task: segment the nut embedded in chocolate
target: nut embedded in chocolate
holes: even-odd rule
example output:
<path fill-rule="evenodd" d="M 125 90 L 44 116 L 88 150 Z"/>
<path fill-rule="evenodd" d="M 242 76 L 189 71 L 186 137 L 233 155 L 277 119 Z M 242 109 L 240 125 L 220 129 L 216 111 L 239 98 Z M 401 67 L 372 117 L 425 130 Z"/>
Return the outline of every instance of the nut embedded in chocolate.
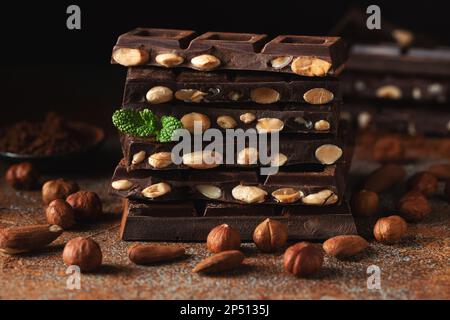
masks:
<path fill-rule="evenodd" d="M 79 267 L 81 272 L 89 272 L 97 270 L 101 266 L 102 262 L 102 252 L 100 246 L 91 238 L 77 237 L 67 242 L 63 252 L 63 259 L 64 263 L 68 266 L 74 265 Z"/>
<path fill-rule="evenodd" d="M 334 99 L 334 97 L 333 93 L 326 89 L 322 88 L 313 88 L 304 93 L 303 98 L 306 102 L 310 104 L 317 105 L 326 104 L 330 102 Z"/>
<path fill-rule="evenodd" d="M 155 58 L 156 63 L 163 66 L 168 68 L 177 66 L 183 63 L 184 62 L 184 58 L 176 54 L 172 53 L 160 53 L 162 54 L 158 54 Z"/>
<path fill-rule="evenodd" d="M 203 54 L 195 57 L 191 59 L 191 63 L 194 69 L 196 69 L 202 71 L 208 71 L 213 70 L 220 66 L 221 62 L 218 58 L 212 55 L 207 54 Z"/>
<path fill-rule="evenodd" d="M 239 151 L 238 155 L 237 156 L 237 164 L 242 165 L 253 165 L 257 164 L 258 158 L 258 150 L 255 148 L 251 147 L 249 148 L 245 148 Z"/>
<path fill-rule="evenodd" d="M 146 93 L 146 99 L 149 103 L 154 104 L 159 104 L 166 103 L 172 100 L 173 98 L 173 92 L 170 88 L 162 86 L 156 86 L 152 88 Z"/>
<path fill-rule="evenodd" d="M 310 77 L 319 76 L 319 77 L 327 75 L 327 74 L 331 68 L 331 64 L 327 61 L 317 58 L 306 56 L 299 56 L 293 60 L 291 66 L 291 70 L 296 74 L 303 76 L 308 76 Z"/>
<path fill-rule="evenodd" d="M 246 124 L 252 123 L 252 122 L 256 120 L 256 118 L 255 114 L 247 112 L 241 115 L 240 116 L 240 121 L 241 121 Z"/>
<path fill-rule="evenodd" d="M 338 202 L 339 201 L 339 197 L 332 191 L 327 189 L 325 189 L 318 192 L 310 194 L 301 198 L 302 202 L 307 205 L 311 205 L 324 206 L 334 204 Z"/>
<path fill-rule="evenodd" d="M 48 181 L 43 185 L 42 190 L 42 196 L 44 204 L 48 204 L 54 200 L 59 199 L 66 199 L 70 195 L 78 191 L 79 191 L 79 187 L 77 183 L 73 181 L 62 179 L 58 179 L 56 180 L 52 180 Z"/>
<path fill-rule="evenodd" d="M 172 164 L 171 152 L 160 152 L 153 154 L 148 158 L 148 164 L 154 168 L 161 169 L 166 167 Z"/>
<path fill-rule="evenodd" d="M 321 269 L 323 262 L 324 257 L 322 249 L 318 245 L 306 242 L 300 242 L 290 247 L 285 251 L 284 258 L 284 267 L 286 271 L 296 276 L 301 277 L 307 277 L 312 275 L 316 273 Z"/>
<path fill-rule="evenodd" d="M 133 155 L 132 160 L 132 165 L 136 165 L 142 163 L 144 161 L 146 154 L 146 152 L 144 151 L 140 151 Z"/>
<path fill-rule="evenodd" d="M 170 192 L 171 192 L 171 188 L 169 184 L 162 182 L 160 182 L 152 185 L 146 188 L 141 192 L 144 197 L 152 199 L 160 197 Z"/>
<path fill-rule="evenodd" d="M 300 191 L 293 188 L 281 188 L 272 192 L 272 197 L 274 197 L 278 202 L 283 203 L 291 203 L 295 202 L 299 200 L 304 196 L 303 192 Z"/>
<path fill-rule="evenodd" d="M 175 92 L 175 98 L 182 101 L 190 103 L 190 102 L 197 103 L 201 102 L 207 94 L 207 93 L 198 90 L 192 89 L 181 89 Z"/>
<path fill-rule="evenodd" d="M 39 174 L 35 168 L 33 164 L 26 162 L 10 166 L 7 171 L 5 178 L 7 183 L 13 188 L 19 190 L 30 190 L 35 188 L 38 184 Z"/>
<path fill-rule="evenodd" d="M 271 60 L 271 65 L 274 69 L 279 70 L 280 70 L 289 65 L 291 62 L 293 58 L 292 56 L 279 56 L 281 57 L 277 57 Z"/>
<path fill-rule="evenodd" d="M 241 242 L 240 234 L 238 230 L 232 227 L 227 224 L 223 224 L 216 227 L 211 230 L 207 237 L 207 242 L 206 244 L 209 251 L 214 253 L 218 253 L 223 251 L 232 250 L 237 250 L 240 248 Z"/>
<path fill-rule="evenodd" d="M 124 66 L 135 66 L 145 64 L 149 59 L 149 54 L 145 51 L 139 49 L 129 48 L 119 48 L 114 51 L 112 55 L 114 61 Z"/>
<path fill-rule="evenodd" d="M 88 191 L 79 191 L 70 195 L 66 200 L 71 206 L 74 210 L 76 220 L 89 220 L 98 218 L 103 212 L 102 203 L 100 199 L 96 193 Z"/>
<path fill-rule="evenodd" d="M 210 128 L 211 124 L 209 117 L 205 115 L 200 113 L 192 112 L 193 113 L 185 114 L 180 120 L 183 125 L 183 127 L 191 133 L 194 133 L 194 129 L 196 124 L 200 127 L 202 132 L 205 131 Z"/>
<path fill-rule="evenodd" d="M 335 145 L 331 144 L 324 144 L 316 149 L 315 154 L 316 159 L 321 163 L 326 165 L 330 165 L 333 164 L 340 159 L 343 153 L 342 149 L 339 147 Z"/>
<path fill-rule="evenodd" d="M 237 126 L 237 122 L 230 116 L 222 115 L 224 116 L 219 116 L 216 121 L 216 122 L 218 125 L 220 127 L 224 129 L 233 129 Z"/>
<path fill-rule="evenodd" d="M 275 90 L 270 88 L 262 87 L 263 88 L 258 88 L 251 90 L 250 95 L 251 100 L 256 103 L 263 104 L 271 104 L 276 102 L 280 100 L 280 94 Z"/>
<path fill-rule="evenodd" d="M 329 122 L 325 120 L 320 120 L 314 123 L 314 129 L 317 131 L 326 131 L 330 130 L 330 126 L 331 127 Z"/>
<path fill-rule="evenodd" d="M 287 156 L 281 153 L 276 153 L 275 155 L 271 156 L 271 166 L 278 167 L 282 166 L 286 163 L 288 159 Z"/>
<path fill-rule="evenodd" d="M 277 132 L 283 130 L 284 126 L 284 122 L 282 120 L 275 118 L 261 118 L 257 120 L 256 128 L 259 133 L 268 133 Z"/>
<path fill-rule="evenodd" d="M 48 206 L 45 211 L 47 222 L 52 225 L 57 225 L 61 227 L 65 230 L 72 228 L 75 224 L 75 216 L 73 208 L 64 200 L 60 199 L 56 199 L 51 202 Z"/>
<path fill-rule="evenodd" d="M 401 89 L 396 86 L 392 85 L 388 85 L 377 88 L 376 95 L 378 98 L 389 99 L 397 100 L 401 98 L 402 97 L 402 93 Z"/>
<path fill-rule="evenodd" d="M 197 151 L 183 155 L 182 160 L 184 165 L 194 169 L 198 169 L 202 170 L 207 169 L 211 169 L 217 167 L 221 165 L 223 160 L 223 156 L 218 152 L 210 150 L 206 150 L 202 151 Z"/>
<path fill-rule="evenodd" d="M 267 192 L 258 187 L 254 186 L 250 186 L 238 185 L 232 189 L 232 195 L 235 199 L 243 202 L 248 204 L 264 202 L 267 195 Z"/>
<path fill-rule="evenodd" d="M 112 181 L 111 186 L 114 190 L 122 191 L 131 189 L 133 187 L 133 183 L 131 181 L 124 179 L 122 179 L 120 180 Z"/>
<path fill-rule="evenodd" d="M 196 190 L 202 194 L 204 196 L 210 199 L 214 199 L 215 200 L 221 198 L 222 194 L 222 190 L 218 187 L 213 185 L 206 184 L 203 184 L 195 186 Z"/>

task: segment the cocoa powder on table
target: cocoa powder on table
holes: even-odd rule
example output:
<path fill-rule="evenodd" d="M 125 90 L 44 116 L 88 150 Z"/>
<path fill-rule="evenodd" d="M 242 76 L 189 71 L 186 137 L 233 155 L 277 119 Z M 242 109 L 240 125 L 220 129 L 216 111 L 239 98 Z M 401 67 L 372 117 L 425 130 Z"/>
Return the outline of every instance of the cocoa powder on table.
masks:
<path fill-rule="evenodd" d="M 54 113 L 48 113 L 43 121 L 21 121 L 8 126 L 0 127 L 0 151 L 20 154 L 25 155 L 32 155 L 43 156 L 63 154 L 73 152 L 81 149 L 87 141 L 85 136 L 76 130 L 72 129 L 68 124 L 66 120 Z"/>

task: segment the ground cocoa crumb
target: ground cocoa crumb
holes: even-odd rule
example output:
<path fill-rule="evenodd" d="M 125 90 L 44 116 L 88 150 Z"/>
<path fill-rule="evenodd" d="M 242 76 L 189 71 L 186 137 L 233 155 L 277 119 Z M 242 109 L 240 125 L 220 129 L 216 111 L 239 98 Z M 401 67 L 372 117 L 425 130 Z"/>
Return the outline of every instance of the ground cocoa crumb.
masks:
<path fill-rule="evenodd" d="M 0 128 L 0 151 L 20 154 L 25 155 L 53 155 L 69 153 L 81 149 L 86 143 L 86 137 L 79 132 L 73 129 L 67 124 L 66 120 L 54 113 L 48 113 L 43 121 L 34 122 L 28 121 L 23 121 L 7 126 Z"/>

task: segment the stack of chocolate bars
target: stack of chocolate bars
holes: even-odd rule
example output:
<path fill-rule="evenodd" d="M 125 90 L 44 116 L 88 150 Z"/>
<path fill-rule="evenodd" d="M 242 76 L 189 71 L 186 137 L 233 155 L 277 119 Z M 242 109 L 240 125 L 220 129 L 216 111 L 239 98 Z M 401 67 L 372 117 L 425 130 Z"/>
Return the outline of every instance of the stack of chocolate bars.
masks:
<path fill-rule="evenodd" d="M 441 45 L 439 41 L 429 35 L 419 34 L 401 28 L 387 21 L 383 20 L 382 28 L 378 30 L 368 30 L 366 25 L 367 13 L 353 7 L 339 22 L 330 33 L 341 36 L 351 45 L 349 57 L 346 69 L 342 76 L 343 94 L 346 102 L 344 110 L 348 115 L 354 119 L 360 129 L 404 133 L 412 135 L 441 136 L 450 136 L 450 47 Z"/>
<path fill-rule="evenodd" d="M 119 128 L 124 158 L 119 164 L 112 179 L 111 192 L 125 199 L 121 232 L 123 240 L 204 241 L 212 228 L 223 223 L 237 227 L 243 240 L 250 240 L 255 227 L 267 217 L 273 217 L 287 223 L 290 239 L 321 239 L 340 234 L 356 234 L 356 227 L 344 195 L 353 150 L 349 126 L 338 121 L 342 100 L 338 75 L 343 71 L 347 50 L 341 39 L 333 37 L 281 36 L 270 38 L 265 35 L 209 32 L 201 34 L 192 31 L 139 28 L 120 36 L 112 54 L 112 62 L 128 67 L 123 103 L 114 124 Z M 211 139 L 205 138 L 210 133 L 235 134 L 236 139 L 254 131 L 258 140 L 257 148 L 250 144 L 250 139 L 244 139 L 244 144 L 223 139 L 221 151 L 208 149 Z M 183 145 L 194 146 L 191 152 L 178 148 L 183 139 L 174 142 L 178 127 L 193 139 Z M 126 122 L 137 117 L 142 126 L 133 134 Z"/>

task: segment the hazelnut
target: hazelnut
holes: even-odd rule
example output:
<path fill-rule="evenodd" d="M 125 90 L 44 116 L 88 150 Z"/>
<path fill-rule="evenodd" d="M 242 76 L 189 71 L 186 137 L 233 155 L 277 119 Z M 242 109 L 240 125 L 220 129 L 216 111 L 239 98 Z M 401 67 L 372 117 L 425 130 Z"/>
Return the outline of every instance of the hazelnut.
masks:
<path fill-rule="evenodd" d="M 144 151 L 140 151 L 133 155 L 132 160 L 132 165 L 136 165 L 142 163 L 144 161 L 146 154 L 146 152 Z"/>
<path fill-rule="evenodd" d="M 306 56 L 299 56 L 293 60 L 291 66 L 291 70 L 296 74 L 303 76 L 311 76 L 309 77 L 318 76 L 326 76 L 331 67 L 331 63 L 327 61 L 318 58 Z"/>
<path fill-rule="evenodd" d="M 130 181 L 125 179 L 121 180 L 112 181 L 111 186 L 114 190 L 122 191 L 129 190 L 133 185 L 134 184 Z"/>
<path fill-rule="evenodd" d="M 339 199 L 337 195 L 332 191 L 327 189 L 325 189 L 318 192 L 310 194 L 301 198 L 303 203 L 307 205 L 315 205 L 322 206 L 329 205 L 337 203 Z"/>
<path fill-rule="evenodd" d="M 48 206 L 45 211 L 47 222 L 52 225 L 57 225 L 61 227 L 65 230 L 69 229 L 75 225 L 75 218 L 74 211 L 70 205 L 64 200 L 60 199 L 56 199 L 51 202 Z"/>
<path fill-rule="evenodd" d="M 315 154 L 316 159 L 321 163 L 326 165 L 330 165 L 333 164 L 340 159 L 343 153 L 342 149 L 339 147 L 335 145 L 331 144 L 324 144 L 316 149 Z"/>
<path fill-rule="evenodd" d="M 323 88 L 315 88 L 308 90 L 303 96 L 303 98 L 306 102 L 310 104 L 317 105 L 326 104 L 330 102 L 334 99 L 334 94 L 328 90 Z"/>
<path fill-rule="evenodd" d="M 277 132 L 283 130 L 284 126 L 284 122 L 282 120 L 275 118 L 260 118 L 262 119 L 258 119 L 256 126 L 257 131 L 260 133 L 266 133 Z"/>
<path fill-rule="evenodd" d="M 217 152 L 209 150 L 202 151 L 198 151 L 186 154 L 182 156 L 183 164 L 191 168 L 196 169 L 209 169 L 217 167 L 221 165 L 223 158 L 221 154 Z"/>
<path fill-rule="evenodd" d="M 272 192 L 272 195 L 278 202 L 283 203 L 291 203 L 295 202 L 299 200 L 304 196 L 303 192 L 300 191 L 293 188 L 282 188 L 276 190 Z"/>
<path fill-rule="evenodd" d="M 190 102 L 197 103 L 201 102 L 203 99 L 207 94 L 207 93 L 198 90 L 192 89 L 182 89 L 175 92 L 175 98 L 182 101 L 186 102 Z"/>
<path fill-rule="evenodd" d="M 173 163 L 171 157 L 171 152 L 160 152 L 153 154 L 148 158 L 148 164 L 154 168 L 161 169 L 167 167 Z"/>
<path fill-rule="evenodd" d="M 263 88 L 258 88 L 251 90 L 250 95 L 251 100 L 256 103 L 263 104 L 269 104 L 274 103 L 280 100 L 280 94 L 275 90 L 270 88 L 262 87 Z"/>
<path fill-rule="evenodd" d="M 279 56 L 281 57 L 277 57 L 271 60 L 271 64 L 272 68 L 277 69 L 275 70 L 280 70 L 289 65 L 291 62 L 293 58 L 290 56 Z"/>
<path fill-rule="evenodd" d="M 392 244 L 400 241 L 405 234 L 407 229 L 407 224 L 405 220 L 399 216 L 394 215 L 388 217 L 380 218 L 376 223 L 373 230 L 373 233 L 376 240 L 382 243 L 388 244 Z"/>
<path fill-rule="evenodd" d="M 432 173 L 426 172 L 419 172 L 412 176 L 408 181 L 408 189 L 418 191 L 425 195 L 425 196 L 430 197 L 436 194 L 438 189 L 438 179 Z"/>
<path fill-rule="evenodd" d="M 398 161 L 402 159 L 404 154 L 404 149 L 401 141 L 399 137 L 393 136 L 388 136 L 377 139 L 375 143 L 372 152 L 372 156 L 376 161 L 383 162 L 394 161 Z"/>
<path fill-rule="evenodd" d="M 196 125 L 200 128 L 202 132 L 210 128 L 211 125 L 210 120 L 206 115 L 199 113 L 193 112 L 183 116 L 180 120 L 183 125 L 183 127 L 191 133 L 194 133 L 195 125 Z"/>
<path fill-rule="evenodd" d="M 56 180 L 52 180 L 48 181 L 43 185 L 42 190 L 42 196 L 44 204 L 48 204 L 54 200 L 59 199 L 66 199 L 70 195 L 78 191 L 79 191 L 79 187 L 76 182 L 62 179 L 58 179 Z"/>
<path fill-rule="evenodd" d="M 223 251 L 234 250 L 239 250 L 241 243 L 240 235 L 239 231 L 230 226 L 226 224 L 223 224 L 216 227 L 211 230 L 207 237 L 207 246 L 208 250 L 214 253 L 218 253 Z"/>
<path fill-rule="evenodd" d="M 237 164 L 242 165 L 253 165 L 257 164 L 258 158 L 258 150 L 254 148 L 245 148 L 240 151 L 239 152 L 237 156 Z"/>
<path fill-rule="evenodd" d="M 139 49 L 127 48 L 119 48 L 114 51 L 112 55 L 114 61 L 124 66 L 134 66 L 144 64 L 149 60 L 149 56 L 147 52 Z"/>
<path fill-rule="evenodd" d="M 285 251 L 284 256 L 284 267 L 286 271 L 296 276 L 303 277 L 307 277 L 312 275 L 316 273 L 321 269 L 323 262 L 324 257 L 322 249 L 317 245 L 311 243 L 305 242 L 301 242 L 291 246 Z"/>
<path fill-rule="evenodd" d="M 171 188 L 169 184 L 162 182 L 161 183 L 157 183 L 150 186 L 146 188 L 141 192 L 144 197 L 152 199 L 155 198 L 160 197 L 170 192 L 171 192 Z"/>
<path fill-rule="evenodd" d="M 154 104 L 160 104 L 168 102 L 172 100 L 173 98 L 173 92 L 170 88 L 162 86 L 155 86 L 148 91 L 146 95 L 146 99 L 149 103 Z"/>
<path fill-rule="evenodd" d="M 392 85 L 387 85 L 381 87 L 377 89 L 376 94 L 378 98 L 388 99 L 392 99 L 396 100 L 401 98 L 402 97 L 402 93 L 401 89 L 396 86 Z"/>
<path fill-rule="evenodd" d="M 422 220 L 431 213 L 431 208 L 429 203 L 426 197 L 421 193 L 417 191 L 410 191 L 401 198 L 397 204 L 397 208 L 400 214 L 406 221 L 411 222 L 418 222 Z"/>
<path fill-rule="evenodd" d="M 246 124 L 252 123 L 252 122 L 256 120 L 256 118 L 255 114 L 248 112 L 241 115 L 240 116 L 240 121 Z"/>
<path fill-rule="evenodd" d="M 317 131 L 326 131 L 330 130 L 330 123 L 328 121 L 324 120 L 320 120 L 314 123 L 314 129 Z"/>
<path fill-rule="evenodd" d="M 39 174 L 35 168 L 32 163 L 24 162 L 26 163 L 21 163 L 10 166 L 6 173 L 6 177 L 5 178 L 7 183 L 13 188 L 19 190 L 30 190 L 34 188 L 38 185 Z"/>
<path fill-rule="evenodd" d="M 368 190 L 362 190 L 352 195 L 351 203 L 352 213 L 357 216 L 372 216 L 376 214 L 378 210 L 379 203 L 379 199 L 378 194 L 372 191 Z"/>
<path fill-rule="evenodd" d="M 238 185 L 232 189 L 232 195 L 235 199 L 243 202 L 249 204 L 256 203 L 260 203 L 265 201 L 265 197 L 267 196 L 267 192 L 255 186 L 248 186 Z"/>
<path fill-rule="evenodd" d="M 268 218 L 265 220 L 256 227 L 253 233 L 253 240 L 260 251 L 270 253 L 275 252 L 284 246 L 286 242 L 288 237 L 288 233 L 287 226 L 279 221 Z"/>
<path fill-rule="evenodd" d="M 195 187 L 197 191 L 201 193 L 204 196 L 210 199 L 216 199 L 214 200 L 221 198 L 222 194 L 222 190 L 218 187 L 213 185 L 206 185 L 202 184 L 204 185 L 198 185 Z"/>
<path fill-rule="evenodd" d="M 325 252 L 329 255 L 342 259 L 348 258 L 358 254 L 365 250 L 369 245 L 367 241 L 363 238 L 357 235 L 339 235 L 341 236 L 336 236 L 329 239 L 323 243 L 323 248 Z"/>
<path fill-rule="evenodd" d="M 221 62 L 218 58 L 212 55 L 207 54 L 203 54 L 195 57 L 191 59 L 191 63 L 194 69 L 196 69 L 202 71 L 209 71 L 215 69 L 220 66 Z"/>
<path fill-rule="evenodd" d="M 183 63 L 184 62 L 184 58 L 176 54 L 172 53 L 160 53 L 162 54 L 158 54 L 155 58 L 156 63 L 163 66 L 168 68 L 177 66 Z"/>
<path fill-rule="evenodd" d="M 79 191 L 70 195 L 66 200 L 71 206 L 74 210 L 75 218 L 77 220 L 85 220 L 94 219 L 100 216 L 103 212 L 102 208 L 102 204 L 100 199 L 96 193 L 88 191 Z"/>
<path fill-rule="evenodd" d="M 237 126 L 237 122 L 230 116 L 225 116 L 225 115 L 223 116 L 219 116 L 216 121 L 218 125 L 219 126 L 224 129 L 233 129 Z"/>
<path fill-rule="evenodd" d="M 63 252 L 63 259 L 64 263 L 68 266 L 74 265 L 79 267 L 82 272 L 89 272 L 94 271 L 100 267 L 102 263 L 102 254 L 101 249 L 97 242 L 90 238 L 78 237 L 67 242 Z"/>

